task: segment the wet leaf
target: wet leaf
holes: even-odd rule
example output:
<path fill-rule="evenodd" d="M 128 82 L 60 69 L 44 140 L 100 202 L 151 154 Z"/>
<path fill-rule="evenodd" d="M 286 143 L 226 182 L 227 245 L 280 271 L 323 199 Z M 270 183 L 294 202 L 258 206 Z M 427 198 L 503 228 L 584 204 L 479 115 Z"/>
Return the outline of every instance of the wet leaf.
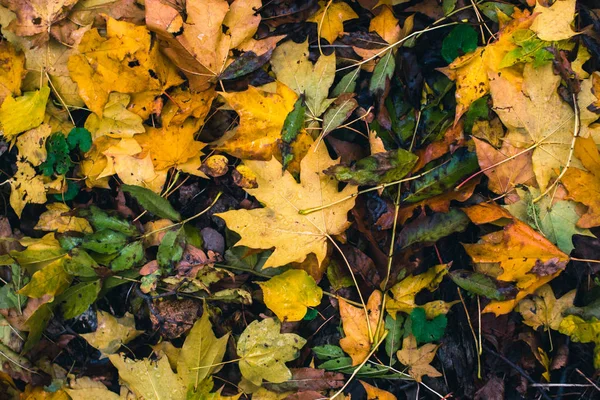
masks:
<path fill-rule="evenodd" d="M 288 333 L 280 334 L 281 325 L 277 320 L 269 318 L 262 321 L 253 321 L 242 333 L 237 343 L 237 354 L 241 358 L 239 365 L 242 375 L 256 385 L 260 385 L 264 379 L 270 382 L 277 383 L 283 382 L 291 378 L 292 374 L 285 364 L 285 362 L 293 360 L 298 357 L 298 351 L 305 345 L 306 340 L 297 335 Z"/>
<path fill-rule="evenodd" d="M 272 310 L 281 321 L 300 321 L 305 315 L 309 307 L 315 307 L 320 304 L 322 296 L 322 290 L 308 274 L 303 270 L 292 269 L 273 277 L 268 281 L 260 284 L 263 291 L 263 295 L 264 301 L 268 308 Z"/>

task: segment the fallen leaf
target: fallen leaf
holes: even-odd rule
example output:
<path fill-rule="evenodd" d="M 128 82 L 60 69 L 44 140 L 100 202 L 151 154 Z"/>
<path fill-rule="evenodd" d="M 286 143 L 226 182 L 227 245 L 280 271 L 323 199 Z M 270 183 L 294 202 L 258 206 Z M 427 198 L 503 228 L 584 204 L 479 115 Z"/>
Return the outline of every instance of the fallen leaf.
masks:
<path fill-rule="evenodd" d="M 502 231 L 492 233 L 482 236 L 479 244 L 463 244 L 463 246 L 475 264 L 488 263 L 494 263 L 500 267 L 502 272 L 493 278 L 503 281 L 514 282 L 520 290 L 514 300 L 494 301 L 487 305 L 482 312 L 493 312 L 498 316 L 509 312 L 516 306 L 519 301 L 553 279 L 561 273 L 570 258 L 562 252 L 540 234 L 521 221 L 515 220 L 504 227 Z M 535 273 L 536 269 L 543 269 L 544 267 L 549 268 L 548 272 Z"/>
<path fill-rule="evenodd" d="M 569 168 L 566 172 L 562 180 L 563 183 L 569 193 L 570 198 L 583 204 L 588 206 L 588 210 L 577 222 L 577 226 L 581 228 L 591 228 L 600 225 L 600 204 L 598 200 L 600 199 L 600 178 L 588 172 L 575 168 Z"/>
<path fill-rule="evenodd" d="M 72 211 L 68 206 L 62 203 L 52 203 L 46 205 L 47 211 L 41 214 L 37 224 L 34 228 L 45 231 L 55 231 L 61 233 L 71 231 L 75 232 L 90 233 L 94 231 L 87 220 L 73 215 L 65 215 Z"/>
<path fill-rule="evenodd" d="M 10 180 L 11 191 L 10 196 L 10 203 L 17 216 L 21 217 L 22 212 L 26 204 L 32 203 L 41 204 L 45 203 L 47 199 L 45 186 L 41 176 L 37 174 L 31 164 L 26 161 L 17 161 L 17 172 Z"/>
<path fill-rule="evenodd" d="M 272 93 L 250 86 L 246 91 L 240 92 L 220 93 L 230 107 L 240 115 L 240 124 L 233 130 L 225 134 L 232 137 L 220 145 L 219 149 L 239 158 L 259 160 L 269 160 L 277 152 L 277 140 L 281 138 L 281 133 L 286 117 L 293 109 L 297 96 L 294 91 L 278 82 L 276 92 Z"/>
<path fill-rule="evenodd" d="M 278 80 L 293 90 L 299 95 L 304 95 L 309 117 L 313 119 L 320 117 L 335 99 L 328 99 L 329 90 L 335 78 L 336 60 L 335 53 L 328 56 L 321 55 L 314 65 L 309 59 L 309 45 L 308 40 L 303 43 L 295 43 L 290 40 L 278 46 L 274 51 L 271 60 L 271 66 Z"/>
<path fill-rule="evenodd" d="M 273 311 L 281 321 L 300 321 L 306 314 L 308 307 L 315 307 L 320 304 L 322 296 L 322 289 L 316 283 L 312 277 L 307 274 L 304 270 L 295 269 L 291 269 L 280 275 L 274 276 L 268 281 L 259 284 L 263 291 L 263 296 L 266 306 Z"/>
<path fill-rule="evenodd" d="M 577 210 L 577 205 L 571 201 L 553 199 L 547 196 L 545 196 L 535 203 L 533 200 L 540 196 L 540 190 L 533 188 L 525 187 L 516 191 L 520 198 L 518 202 L 505 206 L 513 216 L 527 222 L 531 227 L 540 232 L 551 242 L 566 254 L 570 254 L 574 248 L 572 237 L 576 234 L 588 236 L 595 236 L 587 229 L 583 229 L 576 226 L 580 216 Z"/>
<path fill-rule="evenodd" d="M 439 377 L 443 375 L 433 367 L 430 364 L 435 356 L 438 346 L 433 344 L 426 344 L 420 347 L 417 347 L 417 341 L 413 335 L 410 335 L 404 338 L 402 347 L 403 348 L 396 353 L 398 359 L 401 363 L 409 368 L 408 372 L 417 382 L 421 382 L 423 376 Z"/>
<path fill-rule="evenodd" d="M 383 325 L 377 330 L 381 311 L 382 293 L 376 289 L 368 299 L 366 306 L 367 315 L 363 308 L 356 307 L 349 304 L 344 299 L 339 299 L 339 308 L 345 337 L 339 340 L 340 346 L 352 359 L 352 365 L 358 365 L 362 363 L 370 353 L 374 344 L 378 342 L 383 332 Z"/>
<path fill-rule="evenodd" d="M 313 146 L 301 163 L 300 184 L 287 172 L 282 173 L 281 164 L 275 160 L 267 161 L 245 161 L 245 165 L 256 175 L 257 189 L 244 189 L 264 204 L 266 208 L 230 211 L 216 215 L 225 220 L 228 228 L 241 234 L 243 238 L 235 245 L 266 249 L 275 248 L 262 268 L 278 267 L 291 262 L 302 262 L 310 253 L 314 253 L 321 265 L 327 253 L 328 237 L 343 233 L 348 226 L 347 213 L 354 205 L 354 198 L 349 198 L 333 206 L 308 214 L 300 214 L 299 210 L 320 206 L 344 199 L 356 192 L 357 188 L 350 184 L 339 193 L 335 179 L 324 175 L 321 171 L 335 163 L 329 156 L 325 146 Z"/>
<path fill-rule="evenodd" d="M 547 41 L 558 41 L 568 39 L 577 34 L 572 30 L 571 25 L 575 18 L 575 14 L 576 0 L 557 0 L 551 6 L 547 7 L 538 1 L 533 11 L 536 16 L 530 29 L 535 32 L 540 39 Z"/>
<path fill-rule="evenodd" d="M 137 329 L 136 331 L 134 318 L 132 314 L 126 313 L 122 318 L 117 318 L 106 312 L 98 310 L 97 315 L 98 324 L 95 332 L 80 335 L 92 346 L 99 350 L 104 356 L 116 353 L 122 345 L 128 343 L 145 332 Z M 120 357 L 118 354 L 114 357 Z"/>
<path fill-rule="evenodd" d="M 199 169 L 201 163 L 200 161 L 201 151 L 206 144 L 195 140 L 195 134 L 198 129 L 198 123 L 193 120 L 189 120 L 180 125 L 171 125 L 166 128 L 147 128 L 146 133 L 135 137 L 136 141 L 140 144 L 144 152 L 149 153 L 154 167 L 157 171 L 166 170 L 170 168 L 175 168 L 184 172 L 199 176 L 205 176 Z"/>
<path fill-rule="evenodd" d="M 370 385 L 365 382 L 361 380 L 359 381 L 364 388 L 366 392 L 367 396 L 367 400 L 397 400 L 397 397 L 390 393 L 384 390 L 378 388 L 374 386 Z"/>
<path fill-rule="evenodd" d="M 20 36 L 26 36 L 31 38 L 36 46 L 40 46 L 48 40 L 51 26 L 66 17 L 69 11 L 78 0 L 54 0 L 50 2 L 43 0 L 2 0 L 1 4 L 17 14 L 17 19 L 13 20 L 8 27 L 11 31 Z"/>
<path fill-rule="evenodd" d="M 418 306 L 415 301 L 416 294 L 425 289 L 432 291 L 436 289 L 448 271 L 448 265 L 442 264 L 431 268 L 424 273 L 417 275 L 411 275 L 394 285 L 390 290 L 393 297 L 386 302 L 386 309 L 391 316 L 396 318 L 396 313 L 401 312 L 410 314 L 412 310 Z"/>
<path fill-rule="evenodd" d="M 24 67 L 25 59 L 24 55 L 20 52 L 17 51 L 13 45 L 7 41 L 2 41 L 0 44 L 0 104 L 8 97 L 17 96 L 21 96 L 21 81 L 26 72 Z"/>
<path fill-rule="evenodd" d="M 523 317 L 525 324 L 537 330 L 542 325 L 545 332 L 549 329 L 558 330 L 563 318 L 563 314 L 568 307 L 573 307 L 573 303 L 576 294 L 575 290 L 568 292 L 559 299 L 555 298 L 552 288 L 548 285 L 544 285 L 535 291 L 535 296 L 531 299 L 523 299 L 518 305 L 516 309 Z"/>
<path fill-rule="evenodd" d="M 488 188 L 495 193 L 509 195 L 513 193 L 516 186 L 521 184 L 532 186 L 536 184 L 534 171 L 530 154 L 526 153 L 516 156 L 523 150 L 514 146 L 508 141 L 503 141 L 501 149 L 496 149 L 491 145 L 477 138 L 473 138 L 476 148 L 477 156 L 480 167 L 489 179 Z"/>
<path fill-rule="evenodd" d="M 317 23 L 318 35 L 327 40 L 331 45 L 344 31 L 343 23 L 348 20 L 358 18 L 358 16 L 347 3 L 341 2 L 331 2 L 319 1 L 320 8 L 319 11 L 306 21 Z"/>
<path fill-rule="evenodd" d="M 52 131 L 52 129 L 50 125 L 43 123 L 37 127 L 27 131 L 17 137 L 16 144 L 19 151 L 19 156 L 27 160 L 34 167 L 38 166 L 45 161 L 47 157 L 46 140 L 50 135 Z"/>
<path fill-rule="evenodd" d="M 292 375 L 285 362 L 293 360 L 298 357 L 298 353 L 307 341 L 298 335 L 288 333 L 280 334 L 281 325 L 277 320 L 269 318 L 261 321 L 256 320 L 249 324 L 241 335 L 237 343 L 237 353 L 240 358 L 239 367 L 243 376 L 254 384 L 260 386 L 263 380 L 275 383 L 280 383 L 290 379 Z"/>
<path fill-rule="evenodd" d="M 585 320 L 579 316 L 573 315 L 567 315 L 560 323 L 558 329 L 560 333 L 570 336 L 574 342 L 583 343 L 587 343 L 591 342 L 595 343 L 594 354 L 594 364 L 595 368 L 600 368 L 600 322 L 597 318 L 593 317 L 589 320 Z"/>
<path fill-rule="evenodd" d="M 115 138 L 127 138 L 132 137 L 136 134 L 145 132 L 142 118 L 133 112 L 126 110 L 130 100 L 130 96 L 122 93 L 113 92 L 109 96 L 101 118 L 95 114 L 91 114 L 87 117 L 84 127 L 91 133 L 94 140 L 102 136 L 107 136 Z"/>
<path fill-rule="evenodd" d="M 557 90 L 561 78 L 553 73 L 551 63 L 535 69 L 532 65 L 526 64 L 523 74 L 524 78 L 522 88 L 518 88 L 503 76 L 493 75 L 490 79 L 490 87 L 495 111 L 509 131 L 505 139 L 514 146 L 523 149 L 536 145 L 532 150 L 532 156 L 533 170 L 541 191 L 545 191 L 552 178 L 557 177 L 560 170 L 566 165 L 569 155 L 573 135 L 574 113 L 570 106 L 559 97 Z M 582 127 L 581 136 L 586 137 L 591 134 L 591 130 L 586 127 Z M 572 167 L 582 166 L 578 160 L 573 159 Z"/>
<path fill-rule="evenodd" d="M 205 307 L 201 318 L 195 322 L 186 339 L 180 353 L 177 363 L 177 375 L 192 393 L 198 391 L 200 385 L 202 381 L 220 369 L 220 363 L 224 356 L 229 338 L 229 333 L 218 339 L 213 332 L 209 317 L 208 309 Z"/>
<path fill-rule="evenodd" d="M 126 358 L 120 354 L 114 354 L 108 356 L 112 364 L 118 369 L 120 379 L 125 382 L 130 389 L 140 398 L 153 399 L 151 398 L 161 399 L 161 398 L 177 400 L 182 400 L 186 398 L 185 384 L 178 375 L 171 370 L 167 357 L 162 354 L 157 354 L 160 358 L 156 361 L 145 359 L 136 361 Z"/>
<path fill-rule="evenodd" d="M 122 93 L 134 93 L 148 91 L 155 91 L 158 95 L 169 87 L 180 84 L 182 81 L 172 64 L 163 58 L 156 45 L 152 45 L 150 31 L 144 26 L 137 26 L 130 23 L 107 18 L 106 27 L 106 36 L 102 37 L 97 29 L 92 29 L 86 32 L 78 46 L 78 52 L 69 57 L 68 68 L 72 79 L 77 83 L 80 95 L 89 109 L 99 116 L 103 116 L 104 107 L 108 101 L 110 92 L 115 91 Z"/>
<path fill-rule="evenodd" d="M 43 122 L 46 106 L 50 91 L 49 86 L 44 86 L 39 90 L 28 92 L 19 97 L 15 97 L 9 96 L 5 98 L 0 109 L 0 133 L 5 137 L 7 141 L 13 141 L 19 133 L 38 127 Z"/>

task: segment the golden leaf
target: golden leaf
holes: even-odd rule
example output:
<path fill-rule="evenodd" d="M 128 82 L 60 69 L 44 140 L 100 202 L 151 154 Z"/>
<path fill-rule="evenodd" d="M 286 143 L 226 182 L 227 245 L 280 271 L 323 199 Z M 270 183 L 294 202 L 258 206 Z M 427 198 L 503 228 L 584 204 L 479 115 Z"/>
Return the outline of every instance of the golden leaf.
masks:
<path fill-rule="evenodd" d="M 354 198 L 350 198 L 335 205 L 306 215 L 299 214 L 299 210 L 320 206 L 344 199 L 358 191 L 354 185 L 348 185 L 339 193 L 337 180 L 321 172 L 336 162 L 329 157 L 326 146 L 313 146 L 301 162 L 300 184 L 286 171 L 282 174 L 282 165 L 274 159 L 267 161 L 244 161 L 245 165 L 256 175 L 257 188 L 245 188 L 246 192 L 258 199 L 266 207 L 259 209 L 230 211 L 216 215 L 225 220 L 228 228 L 241 234 L 241 239 L 236 245 L 262 249 L 275 249 L 262 268 L 278 267 L 293 262 L 302 262 L 310 253 L 314 253 L 320 265 L 327 255 L 327 241 L 331 236 L 343 233 L 348 228 L 347 213 L 354 205 Z"/>
<path fill-rule="evenodd" d="M 433 367 L 430 364 L 435 356 L 438 346 L 430 343 L 417 348 L 417 342 L 415 337 L 412 334 L 404 338 L 403 342 L 402 349 L 397 352 L 397 357 L 400 362 L 409 368 L 409 373 L 417 382 L 421 382 L 423 376 L 438 377 L 443 375 Z"/>
<path fill-rule="evenodd" d="M 377 331 L 381 311 L 382 293 L 377 290 L 372 293 L 367 302 L 366 306 L 368 317 L 363 308 L 355 307 L 349 304 L 343 299 L 339 299 L 339 306 L 345 337 L 339 340 L 340 346 L 352 359 L 352 365 L 359 365 L 364 361 L 371 351 L 374 344 L 377 343 L 383 332 L 383 324 Z"/>

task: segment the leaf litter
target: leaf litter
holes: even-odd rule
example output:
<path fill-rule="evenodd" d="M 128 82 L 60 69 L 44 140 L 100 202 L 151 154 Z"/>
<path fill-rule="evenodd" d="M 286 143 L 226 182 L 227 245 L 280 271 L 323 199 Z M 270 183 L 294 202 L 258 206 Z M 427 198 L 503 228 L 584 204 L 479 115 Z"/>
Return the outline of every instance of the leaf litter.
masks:
<path fill-rule="evenodd" d="M 116 0 L 96 4 L 83 0 L 2 0 L 0 8 L 0 165 L 3 214 L 0 220 L 0 391 L 4 399 L 252 399 L 552 398 L 568 390 L 581 398 L 597 398 L 600 361 L 600 241 L 600 124 L 600 54 L 596 34 L 600 22 L 590 1 L 495 2 L 338 0 L 295 2 L 249 0 L 184 2 Z"/>

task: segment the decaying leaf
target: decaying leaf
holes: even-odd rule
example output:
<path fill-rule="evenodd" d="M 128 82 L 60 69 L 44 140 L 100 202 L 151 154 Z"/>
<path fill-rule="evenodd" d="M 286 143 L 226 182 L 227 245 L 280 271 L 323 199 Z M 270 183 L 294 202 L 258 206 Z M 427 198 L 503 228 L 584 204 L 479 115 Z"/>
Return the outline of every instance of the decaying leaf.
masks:
<path fill-rule="evenodd" d="M 544 330 L 558 330 L 563 318 L 563 314 L 566 309 L 573 306 L 573 302 L 576 294 L 574 290 L 564 295 L 560 299 L 556 299 L 550 285 L 544 285 L 537 290 L 533 299 L 525 299 L 520 302 L 516 310 L 521 313 L 524 319 L 524 323 L 536 329 L 543 325 Z"/>
<path fill-rule="evenodd" d="M 116 318 L 109 314 L 103 311 L 97 311 L 98 327 L 96 331 L 92 333 L 82 334 L 82 337 L 91 345 L 101 351 L 105 355 L 115 354 L 123 344 L 126 344 L 144 332 L 135 329 L 135 322 L 132 314 L 127 313 L 121 318 Z M 120 358 L 121 356 L 114 356 Z"/>

